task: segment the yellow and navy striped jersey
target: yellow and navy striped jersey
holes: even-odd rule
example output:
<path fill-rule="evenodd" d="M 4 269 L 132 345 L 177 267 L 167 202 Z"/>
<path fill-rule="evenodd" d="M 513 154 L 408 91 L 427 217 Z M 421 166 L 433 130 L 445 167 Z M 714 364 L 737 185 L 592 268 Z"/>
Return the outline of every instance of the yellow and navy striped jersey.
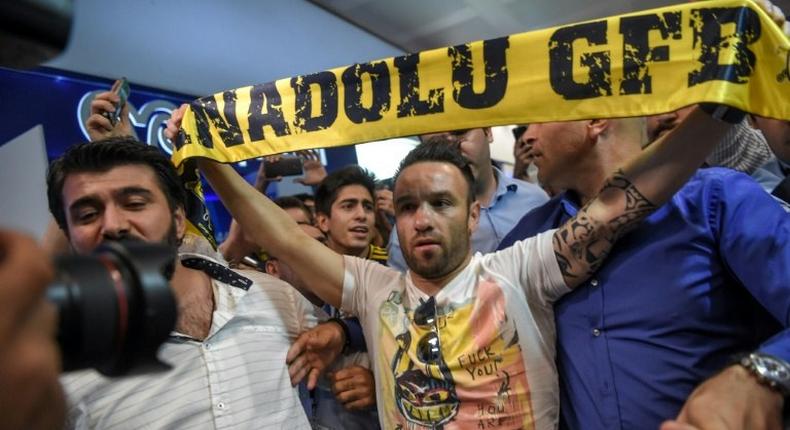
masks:
<path fill-rule="evenodd" d="M 370 243 L 367 259 L 372 260 L 384 265 L 387 265 L 388 255 L 386 248 L 379 247 Z"/>

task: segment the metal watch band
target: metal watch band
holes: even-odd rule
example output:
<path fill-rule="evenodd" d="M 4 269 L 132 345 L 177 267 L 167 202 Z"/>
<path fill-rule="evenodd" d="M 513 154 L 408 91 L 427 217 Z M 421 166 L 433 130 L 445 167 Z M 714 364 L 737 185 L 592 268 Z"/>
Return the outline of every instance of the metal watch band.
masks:
<path fill-rule="evenodd" d="M 752 353 L 741 359 L 740 364 L 756 376 L 759 381 L 769 387 L 779 392 L 785 397 L 790 396 L 790 364 L 781 359 L 767 354 L 759 353 Z"/>

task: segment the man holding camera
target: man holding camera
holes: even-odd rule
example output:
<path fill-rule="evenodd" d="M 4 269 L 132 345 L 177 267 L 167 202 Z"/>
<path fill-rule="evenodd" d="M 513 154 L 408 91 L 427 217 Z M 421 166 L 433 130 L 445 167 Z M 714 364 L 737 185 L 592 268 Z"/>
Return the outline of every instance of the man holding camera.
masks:
<path fill-rule="evenodd" d="M 182 253 L 176 262 L 170 284 L 178 305 L 179 314 L 175 329 L 168 340 L 159 350 L 158 358 L 174 367 L 167 372 L 108 379 L 93 371 L 76 372 L 65 376 L 63 381 L 69 402 L 68 425 L 79 428 L 106 428 L 118 425 L 130 428 L 201 427 L 223 428 L 310 427 L 295 388 L 291 387 L 283 361 L 292 339 L 315 324 L 311 304 L 293 289 L 277 279 L 256 271 L 232 271 L 221 262 L 199 254 Z M 51 165 L 48 177 L 48 194 L 51 211 L 77 253 L 89 253 L 106 241 L 133 239 L 172 246 L 174 252 L 185 236 L 184 189 L 174 167 L 163 153 L 130 137 L 115 137 L 73 146 Z M 124 115 L 118 126 L 113 125 L 100 113 L 114 108 L 111 93 L 99 96 L 92 106 L 93 114 L 87 123 L 93 139 L 111 134 L 126 136 L 122 129 L 130 127 Z"/>

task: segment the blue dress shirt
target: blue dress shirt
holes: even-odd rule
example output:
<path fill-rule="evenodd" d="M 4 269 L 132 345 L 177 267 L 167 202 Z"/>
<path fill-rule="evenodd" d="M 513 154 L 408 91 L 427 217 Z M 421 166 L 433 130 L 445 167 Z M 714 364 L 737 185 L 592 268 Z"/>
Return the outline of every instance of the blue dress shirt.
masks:
<path fill-rule="evenodd" d="M 488 253 L 494 251 L 505 236 L 509 233 L 524 214 L 548 201 L 548 195 L 537 185 L 521 180 L 510 178 L 498 169 L 494 167 L 494 173 L 497 178 L 497 187 L 490 206 L 486 207 L 481 207 L 478 227 L 471 237 L 471 244 L 472 252 Z M 402 272 L 408 270 L 404 259 L 397 235 L 397 229 L 393 227 L 388 244 L 388 266 Z"/>
<path fill-rule="evenodd" d="M 762 186 L 764 190 L 770 194 L 783 181 L 790 171 L 790 164 L 782 162 L 777 158 L 775 157 L 753 172 L 752 177 Z M 777 199 L 786 211 L 790 212 L 790 203 L 777 198 Z"/>
<path fill-rule="evenodd" d="M 562 426 L 574 429 L 656 429 L 663 420 L 676 417 L 689 394 L 698 384 L 728 364 L 734 354 L 754 350 L 763 342 L 761 350 L 790 361 L 790 332 L 786 329 L 790 310 L 790 216 L 748 176 L 723 168 L 702 169 L 667 203 L 619 241 L 604 264 L 592 278 L 556 303 L 558 369 L 560 374 Z M 577 195 L 568 191 L 526 215 L 499 247 L 561 225 L 578 211 Z M 770 335 L 779 332 L 777 336 L 765 342 Z"/>

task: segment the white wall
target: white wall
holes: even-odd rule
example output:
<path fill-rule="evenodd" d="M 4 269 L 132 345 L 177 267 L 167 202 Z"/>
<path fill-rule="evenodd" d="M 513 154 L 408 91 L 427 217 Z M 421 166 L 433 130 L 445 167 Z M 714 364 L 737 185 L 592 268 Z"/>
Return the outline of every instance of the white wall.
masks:
<path fill-rule="evenodd" d="M 0 201 L 2 205 L 0 212 L 0 226 L 20 230 L 32 235 L 38 239 L 42 238 L 49 222 L 50 218 L 46 194 L 46 178 L 47 158 L 44 145 L 44 135 L 43 128 L 39 125 L 8 142 L 0 145 Z"/>
<path fill-rule="evenodd" d="M 124 75 L 134 83 L 200 96 L 239 87 L 402 54 L 397 48 L 304 0 L 76 0 L 74 8 L 74 19 L 69 45 L 62 55 L 46 64 L 53 67 L 113 79 Z"/>

